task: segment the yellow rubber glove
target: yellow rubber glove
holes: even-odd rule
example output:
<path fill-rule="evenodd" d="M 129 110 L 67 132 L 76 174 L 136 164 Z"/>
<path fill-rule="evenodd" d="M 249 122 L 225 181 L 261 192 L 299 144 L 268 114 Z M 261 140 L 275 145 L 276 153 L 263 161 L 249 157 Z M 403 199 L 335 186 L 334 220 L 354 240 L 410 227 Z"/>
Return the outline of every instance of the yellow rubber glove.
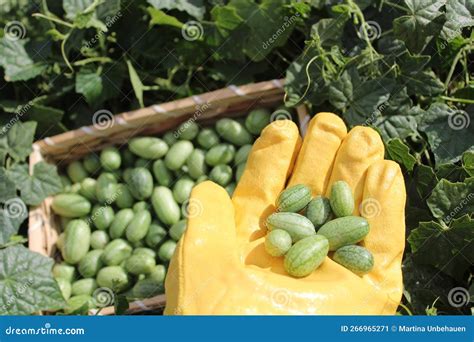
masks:
<path fill-rule="evenodd" d="M 181 239 L 171 262 L 166 280 L 167 305 L 164 314 L 218 315 L 317 314 L 394 314 L 402 296 L 402 282 L 401 263 L 405 240 L 404 210 L 406 197 L 403 177 L 399 167 L 395 162 L 384 160 L 384 146 L 378 134 L 370 128 L 356 126 L 348 133 L 342 120 L 332 113 L 320 113 L 313 118 L 302 146 L 296 125 L 290 121 L 276 121 L 266 127 L 252 149 L 246 168 L 231 200 L 223 188 L 211 182 L 204 182 L 193 189 L 190 204 L 192 208 L 187 230 Z M 310 186 L 314 195 L 328 194 L 331 184 L 339 180 L 345 180 L 353 190 L 356 202 L 355 216 L 360 214 L 368 219 L 371 229 L 363 243 L 374 255 L 375 264 L 372 272 L 362 277 L 358 276 L 327 257 L 323 264 L 309 276 L 299 279 L 288 276 L 283 267 L 283 257 L 271 257 L 264 249 L 264 241 L 267 230 L 264 223 L 268 215 L 275 211 L 275 199 L 287 185 L 306 184 Z"/>

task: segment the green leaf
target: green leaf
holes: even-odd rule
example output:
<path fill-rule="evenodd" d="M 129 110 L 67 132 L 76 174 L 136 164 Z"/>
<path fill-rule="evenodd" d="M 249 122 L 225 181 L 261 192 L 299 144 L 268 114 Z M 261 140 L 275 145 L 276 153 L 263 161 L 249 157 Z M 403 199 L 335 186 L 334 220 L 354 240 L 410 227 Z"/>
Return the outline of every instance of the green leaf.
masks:
<path fill-rule="evenodd" d="M 45 198 L 62 190 L 62 185 L 55 165 L 52 165 L 45 162 L 40 162 L 35 164 L 33 170 L 33 174 L 30 176 L 28 172 L 28 166 L 24 164 L 16 164 L 9 169 L 8 172 L 9 177 L 14 181 L 21 194 L 21 197 L 27 205 L 39 205 Z"/>
<path fill-rule="evenodd" d="M 157 9 L 175 10 L 174 9 L 179 11 L 183 11 L 194 17 L 198 19 L 202 19 L 205 13 L 206 9 L 203 0 L 147 0 L 148 3 Z"/>
<path fill-rule="evenodd" d="M 36 77 L 44 72 L 48 65 L 42 61 L 35 62 L 29 55 L 25 48 L 26 40 L 10 40 L 4 37 L 0 41 L 0 65 L 5 69 L 5 80 L 8 82 L 23 81 L 31 79 Z"/>
<path fill-rule="evenodd" d="M 416 185 L 416 189 L 419 197 L 424 200 L 430 195 L 433 188 L 438 182 L 437 176 L 432 168 L 426 165 L 421 164 L 416 167 L 415 171 L 414 182 Z"/>
<path fill-rule="evenodd" d="M 51 270 L 54 263 L 52 259 L 30 251 L 24 247 L 17 245 L 0 250 L 0 301 L 4 304 L 0 306 L 0 315 L 27 315 L 36 313 L 42 310 L 54 310 L 61 309 L 65 304 L 63 297 L 55 280 L 53 279 Z"/>
<path fill-rule="evenodd" d="M 462 36 L 462 28 L 467 27 L 474 26 L 474 2 L 470 0 L 446 0 L 446 21 L 444 25 L 441 33 L 441 37 L 447 41 L 450 41 L 458 36 Z"/>
<path fill-rule="evenodd" d="M 398 138 L 388 141 L 387 146 L 387 152 L 391 159 L 395 161 L 404 166 L 407 170 L 412 171 L 414 166 L 416 162 L 416 158 L 410 153 L 410 148 L 406 145 L 404 143 L 401 139 Z"/>
<path fill-rule="evenodd" d="M 469 122 L 474 122 L 474 114 L 461 110 L 455 110 L 442 103 L 434 103 L 429 108 L 419 119 L 419 128 L 426 133 L 429 142 L 437 163 L 445 163 L 459 160 L 463 153 L 474 145 L 474 137 L 469 126 Z"/>
<path fill-rule="evenodd" d="M 378 128 L 384 140 L 388 140 L 394 138 L 399 138 L 403 139 L 413 134 L 417 131 L 417 121 L 413 116 L 397 115 L 391 116 L 381 116 L 376 119 L 373 125 Z"/>
<path fill-rule="evenodd" d="M 143 96 L 144 86 L 137 73 L 132 64 L 128 59 L 126 62 L 128 67 L 129 75 L 130 79 L 135 95 L 138 100 L 140 107 L 144 107 Z"/>
<path fill-rule="evenodd" d="M 408 95 L 417 95 L 434 96 L 444 91 L 444 85 L 432 70 L 425 70 L 427 65 L 430 61 L 430 57 L 425 55 L 419 56 L 412 55 L 407 52 L 401 56 L 399 62 L 401 70 L 399 78 L 402 84 L 406 85 Z"/>
<path fill-rule="evenodd" d="M 93 108 L 97 108 L 101 104 L 108 99 L 118 95 L 122 79 L 117 67 L 110 67 L 105 71 L 102 69 L 94 69 L 90 67 L 82 67 L 76 76 L 75 85 L 75 89 L 77 93 L 83 94 L 86 100 Z"/>
<path fill-rule="evenodd" d="M 454 183 L 442 178 L 435 187 L 427 201 L 427 203 L 434 217 L 441 219 L 448 223 L 451 219 L 456 218 L 468 213 L 472 213 L 474 210 L 474 178 L 470 178 L 462 182 Z"/>
<path fill-rule="evenodd" d="M 342 42 L 342 37 L 345 25 L 349 17 L 346 15 L 342 14 L 334 18 L 325 18 L 321 19 L 315 24 L 311 28 L 311 34 L 310 34 L 313 39 L 317 39 L 320 44 L 324 47 L 329 48 L 335 45 L 341 46 Z"/>
<path fill-rule="evenodd" d="M 436 31 L 441 28 L 439 24 L 436 20 L 438 17 L 442 17 L 442 13 L 438 10 L 445 4 L 445 0 L 404 0 L 405 3 L 408 9 L 408 14 L 397 18 L 393 21 L 393 26 L 396 38 L 403 40 L 410 51 L 417 53 L 421 52 L 426 46 L 432 38 Z"/>
<path fill-rule="evenodd" d="M 10 156 L 17 161 L 23 161 L 28 157 L 32 150 L 32 144 L 34 140 L 34 136 L 37 124 L 36 122 L 32 121 L 24 123 L 18 120 L 11 128 L 6 127 L 8 130 L 6 135 L 6 139 L 3 144 L 0 144 L 0 149 L 5 149 Z"/>
<path fill-rule="evenodd" d="M 3 206 L 0 209 L 0 248 L 8 243 L 11 239 L 11 237 L 18 233 L 19 229 L 21 225 L 28 216 L 28 209 L 24 202 L 19 198 L 11 198 L 5 202 Z"/>
<path fill-rule="evenodd" d="M 3 166 L 1 167 L 0 168 L 0 203 L 4 203 L 8 200 L 12 198 L 16 197 L 16 189 L 15 184 L 8 176 L 5 168 Z"/>
<path fill-rule="evenodd" d="M 165 25 L 175 27 L 180 29 L 182 28 L 184 24 L 175 17 L 167 14 L 161 10 L 152 7 L 148 7 L 147 10 L 151 17 L 150 24 L 151 25 Z"/>
<path fill-rule="evenodd" d="M 474 151 L 466 151 L 463 155 L 463 166 L 465 170 L 470 176 L 474 176 Z"/>
<path fill-rule="evenodd" d="M 214 22 L 219 32 L 223 37 L 227 37 L 230 33 L 232 31 L 236 29 L 240 25 L 245 21 L 239 16 L 235 7 L 225 6 L 215 6 L 211 11 L 211 15 Z"/>
<path fill-rule="evenodd" d="M 469 269 L 474 263 L 474 222 L 467 214 L 459 219 L 453 220 L 448 228 L 446 228 L 434 221 L 428 222 L 421 222 L 418 228 L 414 229 L 411 233 L 408 238 L 411 248 L 417 262 L 430 265 L 460 281 L 466 277 Z"/>

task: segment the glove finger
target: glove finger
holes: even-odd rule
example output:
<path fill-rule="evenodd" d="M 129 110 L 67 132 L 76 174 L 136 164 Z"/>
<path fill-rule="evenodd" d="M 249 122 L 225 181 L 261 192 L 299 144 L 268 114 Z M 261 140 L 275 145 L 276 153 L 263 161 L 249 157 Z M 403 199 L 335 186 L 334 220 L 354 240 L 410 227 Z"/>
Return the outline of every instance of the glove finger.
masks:
<path fill-rule="evenodd" d="M 346 181 L 352 189 L 354 195 L 355 203 L 354 215 L 358 215 L 359 212 L 358 207 L 362 199 L 365 179 L 368 167 L 375 162 L 384 159 L 384 145 L 378 133 L 374 130 L 368 127 L 356 126 L 349 132 L 343 141 L 337 155 L 326 192 L 326 195 L 329 196 L 332 184 L 337 181 Z"/>
<path fill-rule="evenodd" d="M 371 229 L 369 234 L 364 240 L 364 246 L 374 255 L 374 271 L 363 277 L 368 281 L 388 294 L 394 312 L 400 301 L 403 288 L 401 265 L 405 243 L 405 208 L 406 196 L 404 180 L 399 165 L 392 161 L 383 160 L 376 162 L 369 167 L 364 187 L 363 201 L 360 206 L 360 214 L 368 219 Z"/>
<path fill-rule="evenodd" d="M 334 114 L 330 113 L 319 113 L 311 120 L 299 154 L 288 186 L 299 184 L 306 184 L 311 188 L 313 196 L 322 195 L 327 187 L 338 149 L 347 133 L 346 127 L 341 118 Z"/>
<path fill-rule="evenodd" d="M 179 243 L 171 261 L 165 283 L 167 298 L 167 304 L 165 314 L 181 314 L 197 312 L 198 307 L 209 304 L 200 303 L 201 298 L 208 298 L 202 294 L 209 292 L 217 295 L 226 289 L 222 287 L 229 265 L 237 266 L 237 255 L 233 205 L 225 189 L 212 182 L 207 181 L 200 184 L 193 189 L 189 200 L 187 216 L 188 217 L 187 228 Z"/>
<path fill-rule="evenodd" d="M 277 197 L 285 186 L 286 181 L 292 170 L 301 142 L 297 126 L 289 120 L 277 120 L 266 127 L 253 146 L 244 172 L 235 191 L 232 199 L 236 214 L 236 220 L 237 238 L 245 242 L 256 239 L 266 233 L 266 229 L 263 223 L 267 216 L 275 210 L 274 205 Z"/>

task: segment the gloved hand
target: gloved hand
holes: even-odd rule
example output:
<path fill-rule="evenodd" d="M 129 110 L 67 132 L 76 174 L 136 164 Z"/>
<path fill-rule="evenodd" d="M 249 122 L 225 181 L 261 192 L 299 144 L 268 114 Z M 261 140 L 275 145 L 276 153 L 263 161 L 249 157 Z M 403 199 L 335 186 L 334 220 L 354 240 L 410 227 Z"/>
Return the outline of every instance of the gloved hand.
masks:
<path fill-rule="evenodd" d="M 212 182 L 204 182 L 193 189 L 189 205 L 194 207 L 188 221 L 188 228 L 179 243 L 170 265 L 166 281 L 167 304 L 165 314 L 217 315 L 318 314 L 372 314 L 394 314 L 402 296 L 402 282 L 401 263 L 405 241 L 404 209 L 406 196 L 403 176 L 396 162 L 384 160 L 384 146 L 379 135 L 373 129 L 357 126 L 348 133 L 342 120 L 332 113 L 320 113 L 311 120 L 303 145 L 296 126 L 292 121 L 276 121 L 266 127 L 253 147 L 244 172 L 231 200 L 224 189 Z M 339 180 L 345 180 L 353 190 L 356 203 L 355 216 L 360 213 L 368 219 L 371 231 L 362 244 L 374 255 L 375 265 L 370 273 L 360 277 L 327 257 L 320 267 L 307 277 L 298 279 L 287 274 L 283 267 L 283 257 L 272 257 L 263 249 L 266 232 L 265 220 L 275 209 L 276 198 L 286 186 L 305 184 L 311 187 L 313 195 L 328 195 L 331 184 Z"/>

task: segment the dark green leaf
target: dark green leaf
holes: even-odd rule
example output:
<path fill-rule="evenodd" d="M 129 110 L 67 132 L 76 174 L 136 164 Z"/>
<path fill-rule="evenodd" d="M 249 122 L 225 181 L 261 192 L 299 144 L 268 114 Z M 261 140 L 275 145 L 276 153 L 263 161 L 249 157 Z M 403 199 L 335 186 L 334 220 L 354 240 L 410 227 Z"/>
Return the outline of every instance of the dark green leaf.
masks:
<path fill-rule="evenodd" d="M 456 37 L 461 35 L 463 27 L 467 27 L 474 26 L 474 2 L 471 0 L 447 0 L 446 3 L 446 23 L 445 23 L 441 33 L 441 37 L 446 40 L 450 41 Z"/>
<path fill-rule="evenodd" d="M 410 95 L 422 95 L 431 96 L 436 95 L 444 91 L 444 86 L 437 76 L 430 70 L 425 70 L 430 58 L 429 56 L 414 56 L 407 52 L 400 57 L 400 67 L 401 69 L 400 80 L 407 88 L 407 93 Z"/>
<path fill-rule="evenodd" d="M 37 253 L 32 252 L 22 246 L 17 245 L 0 250 L 0 297 L 3 304 L 0 307 L 0 315 L 27 315 L 36 313 L 42 310 L 53 310 L 62 308 L 65 304 L 61 293 L 55 280 L 53 279 L 51 271 L 54 261 Z"/>
<path fill-rule="evenodd" d="M 474 151 L 466 151 L 463 155 L 463 166 L 465 170 L 470 176 L 474 176 Z"/>
<path fill-rule="evenodd" d="M 5 80 L 9 82 L 22 81 L 31 79 L 39 75 L 44 72 L 48 65 L 42 61 L 35 62 L 29 55 L 24 47 L 28 40 L 10 40 L 4 37 L 0 41 L 0 64 L 5 70 Z"/>
<path fill-rule="evenodd" d="M 6 171 L 4 167 L 0 167 L 0 203 L 3 203 L 8 200 L 12 198 L 16 197 L 16 191 L 15 184 L 8 176 Z"/>
<path fill-rule="evenodd" d="M 408 146 L 404 144 L 402 140 L 398 138 L 388 141 L 387 146 L 387 152 L 391 159 L 395 161 L 404 166 L 407 170 L 412 171 L 414 166 L 416 162 L 416 158 L 411 154 Z"/>
<path fill-rule="evenodd" d="M 441 219 L 448 223 L 452 219 L 474 211 L 474 178 L 470 178 L 462 182 L 454 183 L 442 178 L 433 190 L 427 202 L 428 205 L 434 217 Z"/>
<path fill-rule="evenodd" d="M 382 136 L 386 141 L 393 138 L 399 138 L 403 139 L 417 131 L 417 124 L 416 119 L 412 116 L 396 115 L 391 116 L 381 116 L 376 119 L 373 125 L 379 129 Z"/>
<path fill-rule="evenodd" d="M 89 67 L 82 67 L 76 76 L 75 87 L 76 92 L 84 95 L 86 100 L 93 108 L 97 108 L 101 104 L 108 99 L 118 94 L 119 89 L 121 82 L 121 77 L 116 66 L 110 68 L 105 70 L 94 69 Z"/>
<path fill-rule="evenodd" d="M 6 145 L 0 144 L 0 149 L 5 148 L 7 153 L 13 158 L 17 161 L 23 161 L 28 157 L 32 150 L 32 144 L 34 140 L 34 136 L 37 124 L 36 122 L 32 121 L 24 123 L 18 120 L 11 128 L 9 128 L 6 134 L 6 139 L 3 143 Z"/>
<path fill-rule="evenodd" d="M 416 185 L 417 192 L 422 201 L 426 200 L 431 193 L 433 187 L 437 184 L 438 180 L 434 171 L 431 167 L 424 165 L 418 165 L 415 171 L 414 182 Z"/>
<path fill-rule="evenodd" d="M 8 175 L 15 183 L 21 193 L 21 197 L 27 205 L 38 205 L 47 197 L 56 193 L 62 190 L 62 185 L 57 170 L 56 166 L 44 162 L 40 162 L 34 165 L 33 173 L 30 177 L 27 165 L 21 164 L 16 164 L 8 170 Z"/>
<path fill-rule="evenodd" d="M 144 107 L 143 98 L 143 96 L 144 86 L 131 62 L 127 59 L 127 63 L 129 74 L 130 80 L 136 97 L 141 107 Z"/>

